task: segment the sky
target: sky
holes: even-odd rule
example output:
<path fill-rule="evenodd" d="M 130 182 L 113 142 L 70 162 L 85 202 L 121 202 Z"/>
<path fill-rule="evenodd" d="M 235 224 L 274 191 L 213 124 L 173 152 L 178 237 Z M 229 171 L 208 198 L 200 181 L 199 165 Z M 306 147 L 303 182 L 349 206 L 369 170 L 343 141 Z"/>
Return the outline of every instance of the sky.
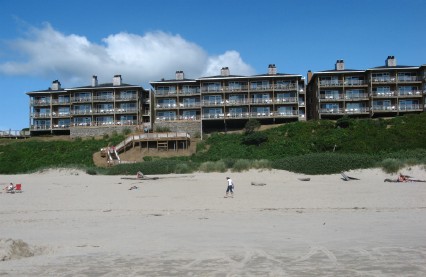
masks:
<path fill-rule="evenodd" d="M 364 69 L 385 65 L 386 56 L 394 55 L 398 65 L 418 66 L 426 63 L 426 47 L 425 24 L 426 0 L 305 0 L 301 1 L 287 0 L 214 0 L 122 0 L 118 1 L 102 0 L 39 0 L 0 0 L 0 130 L 18 130 L 29 127 L 29 96 L 25 93 L 49 88 L 53 80 L 59 80 L 63 88 L 91 85 L 92 75 L 97 75 L 100 83 L 112 82 L 113 75 L 121 74 L 124 82 L 150 89 L 150 81 L 174 78 L 177 70 L 183 70 L 186 78 L 194 78 L 219 75 L 221 67 L 229 67 L 231 74 L 244 76 L 267 73 L 268 64 L 275 64 L 279 73 L 307 75 L 308 70 L 315 71 L 334 69 L 336 60 L 344 59 L 346 69 Z"/>

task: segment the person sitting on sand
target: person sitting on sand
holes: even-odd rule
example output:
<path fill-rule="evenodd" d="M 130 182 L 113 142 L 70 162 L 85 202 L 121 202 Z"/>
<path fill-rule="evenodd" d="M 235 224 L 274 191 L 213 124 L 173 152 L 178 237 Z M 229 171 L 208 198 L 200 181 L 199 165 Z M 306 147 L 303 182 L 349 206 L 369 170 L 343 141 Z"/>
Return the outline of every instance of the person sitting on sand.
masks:
<path fill-rule="evenodd" d="M 144 176 L 142 172 L 140 171 L 138 171 L 137 174 L 137 178 L 144 178 Z"/>
<path fill-rule="evenodd" d="M 10 183 L 8 187 L 6 189 L 7 192 L 13 192 L 15 188 L 16 187 L 12 184 L 14 183 Z"/>

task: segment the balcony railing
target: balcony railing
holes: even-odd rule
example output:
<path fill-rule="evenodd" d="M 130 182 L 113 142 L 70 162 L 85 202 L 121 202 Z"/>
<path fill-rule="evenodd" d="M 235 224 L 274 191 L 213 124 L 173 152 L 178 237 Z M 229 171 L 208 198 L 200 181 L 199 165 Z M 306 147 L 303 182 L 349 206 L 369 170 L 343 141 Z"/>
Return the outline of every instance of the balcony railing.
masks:
<path fill-rule="evenodd" d="M 372 77 L 371 82 L 374 83 L 394 83 L 396 80 L 396 78 L 391 76 L 386 76 L 382 77 Z"/>
<path fill-rule="evenodd" d="M 369 108 L 367 107 L 359 107 L 355 108 L 345 108 L 345 113 L 350 114 L 367 113 L 369 112 Z"/>
<path fill-rule="evenodd" d="M 422 78 L 417 76 L 398 76 L 397 79 L 398 82 L 401 83 L 417 82 L 422 81 Z"/>
<path fill-rule="evenodd" d="M 321 108 L 319 111 L 319 113 L 326 114 L 342 114 L 344 113 L 344 109 L 342 108 Z"/>
<path fill-rule="evenodd" d="M 323 80 L 319 82 L 319 85 L 322 87 L 330 87 L 339 86 L 343 86 L 343 80 Z"/>
<path fill-rule="evenodd" d="M 46 106 L 50 105 L 51 101 L 50 103 L 50 100 L 32 100 L 31 103 L 34 106 Z"/>
<path fill-rule="evenodd" d="M 337 95 L 320 95 L 319 99 L 321 100 L 319 101 L 330 101 L 343 100 L 344 98 L 343 94 L 337 94 L 339 95 L 335 94 Z"/>
<path fill-rule="evenodd" d="M 396 96 L 396 95 L 395 91 L 388 91 L 384 92 L 373 92 L 372 95 L 374 97 L 391 97 Z"/>
<path fill-rule="evenodd" d="M 398 107 L 399 111 L 409 111 L 422 110 L 422 106 L 419 104 L 414 104 L 410 105 L 401 105 Z"/>
<path fill-rule="evenodd" d="M 57 105 L 66 105 L 70 104 L 70 99 L 62 99 L 64 100 L 60 99 L 62 100 L 56 99 L 52 99 L 52 104 Z"/>
<path fill-rule="evenodd" d="M 155 90 L 155 95 L 158 96 L 163 96 L 176 95 L 177 93 L 177 91 L 176 90 L 168 91 L 157 90 L 156 92 Z"/>
<path fill-rule="evenodd" d="M 392 106 L 386 105 L 373 105 L 372 110 L 375 111 L 397 111 L 397 106 L 393 105 Z"/>
<path fill-rule="evenodd" d="M 182 116 L 158 116 L 156 117 L 156 121 L 187 121 L 200 120 L 201 117 L 198 115 L 190 115 L 186 116 L 180 115 Z"/>
<path fill-rule="evenodd" d="M 92 102 L 92 98 L 90 97 L 74 97 L 73 99 L 72 97 L 72 102 L 81 102 L 83 103 Z"/>
<path fill-rule="evenodd" d="M 399 91 L 398 94 L 398 96 L 420 96 L 422 95 L 422 91 Z"/>
<path fill-rule="evenodd" d="M 368 99 L 368 94 L 366 93 L 362 93 L 354 95 L 349 94 L 345 95 L 345 99 L 348 100 L 361 100 Z"/>

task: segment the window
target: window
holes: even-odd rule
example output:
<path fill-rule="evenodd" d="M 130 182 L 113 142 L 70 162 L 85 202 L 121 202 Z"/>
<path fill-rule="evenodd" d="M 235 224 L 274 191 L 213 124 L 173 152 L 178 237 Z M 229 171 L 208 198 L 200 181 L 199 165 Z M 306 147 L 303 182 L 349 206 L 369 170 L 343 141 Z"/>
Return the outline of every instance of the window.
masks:
<path fill-rule="evenodd" d="M 68 96 L 67 96 L 62 95 L 58 96 L 58 103 L 61 104 L 65 104 L 70 103 L 70 97 Z"/>
<path fill-rule="evenodd" d="M 364 77 L 362 76 L 347 76 L 345 79 L 345 84 L 350 85 L 360 85 L 364 83 Z"/>
<path fill-rule="evenodd" d="M 223 112 L 222 108 L 204 108 L 203 110 L 203 114 L 205 118 L 221 118 L 219 117 L 223 116 Z"/>
<path fill-rule="evenodd" d="M 339 91 L 337 90 L 323 90 L 321 91 L 320 92 L 320 98 L 323 99 L 339 99 Z"/>
<path fill-rule="evenodd" d="M 176 93 L 176 87 L 172 86 L 160 86 L 158 87 L 157 88 L 156 93 L 161 95 L 164 94 L 172 94 Z"/>
<path fill-rule="evenodd" d="M 390 75 L 390 74 L 386 72 L 387 73 L 372 73 L 372 78 L 373 82 L 384 82 L 389 81 L 391 80 Z"/>
<path fill-rule="evenodd" d="M 77 114 L 81 114 L 90 113 L 91 111 L 91 106 L 90 104 L 86 104 L 84 105 L 74 105 L 74 113 Z"/>
<path fill-rule="evenodd" d="M 113 93 L 110 91 L 103 91 L 98 93 L 98 100 L 109 100 L 107 101 L 111 100 L 112 102 L 113 98 Z"/>
<path fill-rule="evenodd" d="M 114 111 L 113 106 L 113 104 L 109 103 L 105 103 L 107 104 L 98 104 L 96 105 L 98 112 L 105 113 L 112 113 Z"/>
<path fill-rule="evenodd" d="M 162 120 L 176 120 L 176 112 L 174 111 L 159 111 L 157 114 L 157 119 Z"/>
<path fill-rule="evenodd" d="M 182 87 L 182 93 L 187 94 L 199 93 L 199 87 L 195 86 L 192 86 L 186 85 Z"/>
<path fill-rule="evenodd" d="M 250 83 L 250 88 L 254 90 L 260 90 L 269 89 L 270 87 L 270 85 L 268 81 L 255 81 Z"/>
<path fill-rule="evenodd" d="M 351 89 L 346 91 L 346 99 L 357 99 L 365 97 L 364 92 L 364 90 L 360 89 Z"/>
<path fill-rule="evenodd" d="M 271 102 L 270 95 L 266 93 L 267 94 L 263 93 L 265 94 L 257 93 L 259 94 L 253 94 L 253 103 L 269 103 Z"/>
<path fill-rule="evenodd" d="M 245 101 L 246 96 L 244 95 L 241 94 L 237 95 L 230 95 L 229 98 L 229 103 L 232 104 L 240 103 L 244 103 Z"/>
<path fill-rule="evenodd" d="M 266 106 L 267 107 L 253 107 L 252 110 L 255 114 L 256 112 L 258 116 L 265 116 L 270 114 L 270 108 Z"/>
<path fill-rule="evenodd" d="M 229 90 L 241 90 L 244 84 L 240 82 L 229 82 Z"/>
<path fill-rule="evenodd" d="M 282 106 L 277 109 L 279 110 L 277 110 L 279 115 L 292 115 L 294 114 L 293 109 L 293 107 L 289 106 Z"/>
<path fill-rule="evenodd" d="M 120 99 L 124 100 L 129 99 L 127 100 L 134 99 L 136 98 L 136 91 L 121 91 L 120 94 Z"/>
<path fill-rule="evenodd" d="M 79 126 L 90 126 L 91 124 L 91 118 L 89 117 L 76 117 L 78 118 L 74 118 L 74 125 Z"/>
<path fill-rule="evenodd" d="M 373 90 L 373 95 L 378 96 L 389 96 L 393 95 L 393 92 L 391 91 L 389 86 L 381 86 L 379 87 L 373 87 L 372 92 Z"/>
<path fill-rule="evenodd" d="M 411 95 L 416 94 L 417 90 L 417 87 L 413 86 L 399 86 L 399 95 Z"/>
<path fill-rule="evenodd" d="M 75 100 L 78 101 L 91 101 L 91 94 L 88 92 L 80 92 L 75 94 Z"/>
<path fill-rule="evenodd" d="M 68 128 L 70 125 L 71 120 L 69 119 L 59 119 L 58 122 L 58 127 L 63 128 Z"/>
<path fill-rule="evenodd" d="M 222 102 L 222 96 L 220 95 L 208 95 L 210 96 L 205 96 L 203 97 L 203 101 L 207 103 L 205 104 L 221 104 Z"/>
<path fill-rule="evenodd" d="M 221 86 L 219 82 L 213 82 L 209 83 L 205 83 L 203 86 L 204 90 L 209 91 L 214 91 L 212 92 L 219 91 L 221 90 Z"/>
<path fill-rule="evenodd" d="M 416 73 L 412 72 L 400 72 L 402 73 L 398 73 L 398 81 L 415 81 L 417 80 L 417 76 Z"/>
<path fill-rule="evenodd" d="M 290 92 L 288 93 L 278 93 L 276 98 L 278 102 L 294 102 L 296 98 L 296 93 L 292 92 L 290 94 Z"/>
<path fill-rule="evenodd" d="M 186 120 L 192 120 L 196 119 L 196 111 L 194 110 L 184 110 L 182 114 L 182 118 Z"/>
<path fill-rule="evenodd" d="M 114 124 L 114 120 L 112 116 L 99 116 L 101 117 L 97 117 L 96 120 L 99 125 L 112 125 Z"/>
<path fill-rule="evenodd" d="M 68 107 L 59 107 L 58 110 L 58 114 L 61 115 L 69 115 L 70 113 L 70 108 Z"/>
<path fill-rule="evenodd" d="M 176 106 L 176 99 L 171 98 L 167 98 L 165 99 L 158 99 L 157 106 L 157 107 L 162 108 L 175 108 Z"/>

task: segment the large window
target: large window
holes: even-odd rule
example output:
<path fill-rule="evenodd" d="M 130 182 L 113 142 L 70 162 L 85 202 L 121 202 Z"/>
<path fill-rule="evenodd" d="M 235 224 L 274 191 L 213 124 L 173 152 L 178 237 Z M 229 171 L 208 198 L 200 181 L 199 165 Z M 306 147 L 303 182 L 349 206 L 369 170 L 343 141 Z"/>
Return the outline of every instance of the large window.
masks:
<path fill-rule="evenodd" d="M 74 125 L 79 126 L 90 126 L 91 124 L 91 118 L 89 117 L 76 117 L 78 118 L 74 118 Z"/>
<path fill-rule="evenodd" d="M 203 108 L 203 114 L 204 118 L 218 118 L 223 117 L 223 109 L 221 108 Z"/>
<path fill-rule="evenodd" d="M 73 106 L 74 110 L 74 114 L 88 114 L 92 112 L 91 107 L 91 105 L 89 104 L 83 104 L 79 105 L 75 105 Z"/>
<path fill-rule="evenodd" d="M 295 110 L 294 112 L 293 107 L 289 106 L 283 106 L 279 107 L 277 111 L 279 115 L 293 115 L 295 114 Z"/>
<path fill-rule="evenodd" d="M 70 108 L 68 107 L 59 107 L 58 110 L 58 114 L 59 116 L 63 116 L 70 115 Z"/>
<path fill-rule="evenodd" d="M 164 99 L 158 99 L 157 106 L 159 108 L 175 108 L 176 106 L 176 99 L 172 98 L 168 98 Z"/>
<path fill-rule="evenodd" d="M 395 93 L 392 91 L 391 91 L 389 86 L 381 86 L 379 87 L 373 87 L 372 91 L 374 96 L 391 96 Z"/>
<path fill-rule="evenodd" d="M 403 96 L 404 95 L 411 95 L 416 94 L 418 90 L 416 86 L 399 86 L 398 91 L 399 89 L 399 95 Z"/>
<path fill-rule="evenodd" d="M 97 100 L 101 100 L 112 101 L 113 99 L 113 92 L 111 91 L 103 91 L 98 93 Z"/>
<path fill-rule="evenodd" d="M 113 113 L 114 111 L 113 106 L 114 105 L 110 103 L 106 103 L 104 104 L 98 104 L 96 105 L 97 109 L 98 112 L 103 113 Z"/>
<path fill-rule="evenodd" d="M 59 95 L 58 98 L 58 103 L 61 104 L 66 104 L 70 103 L 70 97 L 68 96 L 63 95 Z"/>
<path fill-rule="evenodd" d="M 270 98 L 270 95 L 266 93 L 256 93 L 258 94 L 253 94 L 253 103 L 268 103 L 272 102 Z"/>
<path fill-rule="evenodd" d="M 390 74 L 387 72 L 383 73 L 372 73 L 372 78 L 373 82 L 387 82 L 393 80 L 394 78 L 391 79 Z"/>
<path fill-rule="evenodd" d="M 185 94 L 192 94 L 199 93 L 199 88 L 198 86 L 194 86 L 184 85 L 182 88 L 182 93 Z"/>
<path fill-rule="evenodd" d="M 339 91 L 337 90 L 321 90 L 320 93 L 320 98 L 323 99 L 339 99 Z"/>
<path fill-rule="evenodd" d="M 222 98 L 222 96 L 220 95 L 211 95 L 207 96 L 204 96 L 203 98 L 203 102 L 206 104 L 210 105 L 215 104 L 215 105 L 217 104 L 221 104 L 223 103 Z"/>
<path fill-rule="evenodd" d="M 209 82 L 211 83 L 207 83 L 203 84 L 203 90 L 209 92 L 214 91 L 212 92 L 219 91 L 221 90 L 221 86 L 219 82 Z"/>
<path fill-rule="evenodd" d="M 176 112 L 174 111 L 158 111 L 157 114 L 157 120 L 176 120 Z"/>
<path fill-rule="evenodd" d="M 417 76 L 416 73 L 412 72 L 402 72 L 398 73 L 398 81 L 406 82 L 409 81 L 415 81 L 417 80 Z"/>
<path fill-rule="evenodd" d="M 75 101 L 80 102 L 87 101 L 91 101 L 92 97 L 91 99 L 91 94 L 88 92 L 79 92 L 75 94 Z"/>
<path fill-rule="evenodd" d="M 229 101 L 228 99 L 229 104 L 235 104 L 244 103 L 245 101 L 246 96 L 241 94 L 234 95 L 234 94 L 229 96 Z"/>
<path fill-rule="evenodd" d="M 265 90 L 270 88 L 270 86 L 269 81 L 255 81 L 250 83 L 250 89 L 255 90 Z"/>
<path fill-rule="evenodd" d="M 160 86 L 158 87 L 157 88 L 156 93 L 161 95 L 164 94 L 175 94 L 176 92 L 176 87 L 172 86 Z"/>
<path fill-rule="evenodd" d="M 346 91 L 346 95 L 345 98 L 348 99 L 358 99 L 366 97 L 366 96 L 363 89 L 351 89 Z"/>
<path fill-rule="evenodd" d="M 266 106 L 261 106 L 263 107 L 252 107 L 252 111 L 255 115 L 260 116 L 269 116 L 270 114 L 270 108 Z"/>
<path fill-rule="evenodd" d="M 196 114 L 198 113 L 194 110 L 184 110 L 182 114 L 182 119 L 187 120 L 195 120 L 196 118 Z"/>
<path fill-rule="evenodd" d="M 68 118 L 66 119 L 59 119 L 58 122 L 58 126 L 55 127 L 64 128 L 68 128 L 70 125 L 71 120 Z"/>
<path fill-rule="evenodd" d="M 120 99 L 123 100 L 129 100 L 136 99 L 136 91 L 132 90 L 128 91 L 120 91 Z"/>

